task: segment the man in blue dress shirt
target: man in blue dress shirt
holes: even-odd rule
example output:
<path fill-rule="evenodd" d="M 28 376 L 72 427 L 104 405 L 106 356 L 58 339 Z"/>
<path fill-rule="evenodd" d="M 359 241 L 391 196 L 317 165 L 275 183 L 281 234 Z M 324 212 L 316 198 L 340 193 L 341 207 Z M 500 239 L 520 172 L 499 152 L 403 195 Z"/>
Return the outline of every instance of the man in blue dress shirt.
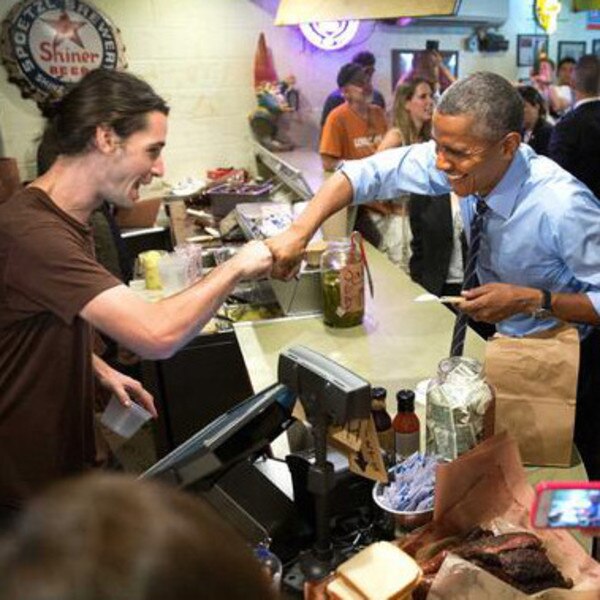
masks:
<path fill-rule="evenodd" d="M 551 160 L 538 155 L 521 141 L 523 106 L 519 95 L 510 83 L 498 74 L 481 72 L 454 83 L 443 95 L 433 117 L 433 141 L 389 150 L 363 160 L 346 162 L 319 190 L 307 209 L 287 231 L 268 242 L 275 259 L 274 275 L 285 279 L 294 273 L 308 241 L 322 222 L 344 206 L 399 196 L 403 193 L 438 195 L 453 191 L 462 198 L 461 209 L 465 225 L 472 222 L 478 198 L 484 199 L 487 206 L 476 271 L 482 286 L 464 292 L 466 300 L 460 308 L 477 320 L 495 323 L 502 334 L 522 336 L 554 327 L 559 320 L 578 324 L 582 345 L 576 428 L 576 439 L 591 477 L 600 478 L 600 338 L 598 327 L 600 323 L 600 203 L 589 189 Z"/>

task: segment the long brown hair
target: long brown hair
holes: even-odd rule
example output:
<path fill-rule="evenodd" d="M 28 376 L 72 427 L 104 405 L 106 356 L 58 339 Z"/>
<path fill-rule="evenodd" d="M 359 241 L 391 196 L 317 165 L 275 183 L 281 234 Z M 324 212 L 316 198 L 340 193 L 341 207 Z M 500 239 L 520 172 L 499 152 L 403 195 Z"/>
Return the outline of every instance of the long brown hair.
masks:
<path fill-rule="evenodd" d="M 95 69 L 86 74 L 80 81 L 69 87 L 60 99 L 44 106 L 42 112 L 48 119 L 44 136 L 45 142 L 55 147 L 56 154 L 76 155 L 88 149 L 98 126 L 102 125 L 110 127 L 123 139 L 147 127 L 147 114 L 156 111 L 168 116 L 169 108 L 165 101 L 155 93 L 149 84 L 130 73 L 107 69 Z"/>
<path fill-rule="evenodd" d="M 433 89 L 430 82 L 423 78 L 415 78 L 408 81 L 398 84 L 395 91 L 393 110 L 393 125 L 400 130 L 405 145 L 416 143 L 429 140 L 431 136 L 431 121 L 424 123 L 420 131 L 416 127 L 405 107 L 406 102 L 412 99 L 418 86 L 423 83 L 428 85 L 433 92 Z"/>

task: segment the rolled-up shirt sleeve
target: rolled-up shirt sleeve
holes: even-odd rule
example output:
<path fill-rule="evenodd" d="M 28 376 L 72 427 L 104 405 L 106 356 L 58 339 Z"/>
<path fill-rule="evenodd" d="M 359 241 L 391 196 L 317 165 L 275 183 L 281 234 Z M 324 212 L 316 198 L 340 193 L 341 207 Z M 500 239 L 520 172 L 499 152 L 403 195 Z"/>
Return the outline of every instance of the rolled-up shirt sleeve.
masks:
<path fill-rule="evenodd" d="M 383 151 L 365 159 L 343 162 L 339 169 L 348 179 L 353 189 L 353 202 L 357 204 L 379 200 L 392 199 L 406 193 L 412 193 L 424 195 L 438 195 L 450 192 L 450 188 L 447 178 L 444 173 L 438 170 L 435 165 L 435 151 L 433 142 L 427 142 Z"/>
<path fill-rule="evenodd" d="M 600 316 L 600 291 L 591 291 L 586 293 L 591 302 L 593 306 L 596 313 Z"/>
<path fill-rule="evenodd" d="M 598 200 L 586 191 L 575 194 L 575 200 L 569 209 L 562 214 L 560 220 L 555 221 L 556 240 L 565 264 L 579 284 L 580 290 L 588 296 L 597 314 L 600 315 L 600 225 L 598 221 Z"/>

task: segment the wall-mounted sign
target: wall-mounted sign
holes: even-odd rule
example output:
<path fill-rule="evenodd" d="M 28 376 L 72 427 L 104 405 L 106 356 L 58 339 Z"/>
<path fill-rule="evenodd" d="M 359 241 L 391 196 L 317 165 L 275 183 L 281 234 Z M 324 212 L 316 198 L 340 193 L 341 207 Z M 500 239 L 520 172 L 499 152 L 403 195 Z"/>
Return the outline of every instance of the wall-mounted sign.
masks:
<path fill-rule="evenodd" d="M 561 2 L 557 0 L 535 0 L 535 13 L 536 19 L 540 26 L 549 34 L 555 33 L 557 28 L 557 19 L 562 7 Z"/>
<path fill-rule="evenodd" d="M 591 10 L 587 12 L 586 27 L 589 30 L 596 30 L 600 29 L 600 10 Z"/>
<path fill-rule="evenodd" d="M 350 21 L 328 21 L 309 23 L 303 23 L 299 25 L 302 32 L 305 37 L 310 43 L 319 48 L 325 50 L 337 50 L 344 47 L 353 39 L 357 32 L 359 27 L 359 21 L 354 20 Z"/>
<path fill-rule="evenodd" d="M 60 96 L 66 84 L 78 81 L 89 71 L 100 67 L 109 69 L 126 68 L 124 50 L 119 31 L 108 18 L 89 3 L 78 0 L 22 0 L 13 7 L 2 22 L 1 45 L 2 60 L 9 73 L 9 80 L 18 85 L 24 97 L 31 97 L 40 103 Z"/>

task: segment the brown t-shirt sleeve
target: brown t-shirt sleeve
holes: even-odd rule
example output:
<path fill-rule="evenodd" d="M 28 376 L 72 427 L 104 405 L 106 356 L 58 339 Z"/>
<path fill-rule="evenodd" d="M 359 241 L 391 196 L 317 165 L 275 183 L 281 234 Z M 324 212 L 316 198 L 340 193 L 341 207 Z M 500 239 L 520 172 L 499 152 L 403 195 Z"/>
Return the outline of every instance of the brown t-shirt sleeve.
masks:
<path fill-rule="evenodd" d="M 322 131 L 319 149 L 319 153 L 334 157 L 335 158 L 344 158 L 344 150 L 343 146 L 344 134 L 342 130 L 342 125 L 340 120 L 335 113 L 330 113 L 326 121 Z"/>
<path fill-rule="evenodd" d="M 18 244 L 13 245 L 7 266 L 5 285 L 9 291 L 7 300 L 11 307 L 27 316 L 29 312 L 49 311 L 55 314 L 67 324 L 71 324 L 73 320 L 87 303 L 102 292 L 123 283 L 94 260 L 91 235 L 81 236 L 67 230 L 58 231 L 52 227 L 41 225 L 30 228 L 27 235 L 19 239 Z"/>

